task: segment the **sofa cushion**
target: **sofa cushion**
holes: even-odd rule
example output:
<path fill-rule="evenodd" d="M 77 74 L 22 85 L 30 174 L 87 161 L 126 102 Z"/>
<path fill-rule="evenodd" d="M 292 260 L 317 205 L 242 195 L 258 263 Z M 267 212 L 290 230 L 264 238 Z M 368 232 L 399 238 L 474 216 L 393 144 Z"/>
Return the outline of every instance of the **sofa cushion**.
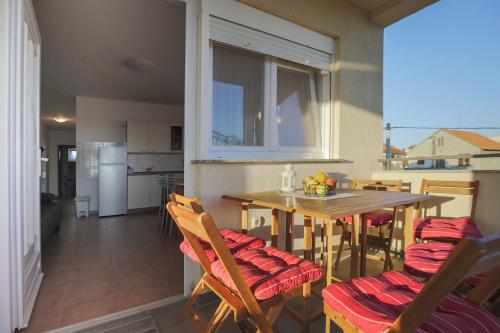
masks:
<path fill-rule="evenodd" d="M 46 204 L 50 204 L 53 200 L 55 197 L 55 195 L 51 193 L 41 192 L 43 193 L 40 193 L 41 204 L 45 205 Z"/>

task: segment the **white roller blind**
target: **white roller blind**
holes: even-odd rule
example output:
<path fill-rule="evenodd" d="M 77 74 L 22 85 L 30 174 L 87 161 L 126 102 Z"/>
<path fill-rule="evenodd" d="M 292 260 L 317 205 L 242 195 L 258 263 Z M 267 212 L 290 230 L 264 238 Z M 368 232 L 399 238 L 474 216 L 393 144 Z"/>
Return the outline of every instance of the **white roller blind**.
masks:
<path fill-rule="evenodd" d="M 327 70 L 331 70 L 332 54 L 321 50 L 316 49 L 254 29 L 212 16 L 210 16 L 210 39 L 219 42 L 227 44 L 268 55 L 320 69 Z M 332 50 L 334 50 L 334 40 L 330 38 L 332 45 Z"/>

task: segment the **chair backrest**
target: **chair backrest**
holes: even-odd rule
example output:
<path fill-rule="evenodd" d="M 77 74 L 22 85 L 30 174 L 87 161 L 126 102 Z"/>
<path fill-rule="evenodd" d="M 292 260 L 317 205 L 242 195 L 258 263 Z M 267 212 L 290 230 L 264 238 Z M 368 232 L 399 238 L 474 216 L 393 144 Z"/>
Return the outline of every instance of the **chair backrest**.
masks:
<path fill-rule="evenodd" d="M 488 272 L 485 278 L 474 287 L 466 296 L 468 300 L 479 305 L 484 304 L 500 287 L 500 234 L 486 237 L 479 239 L 464 239 L 459 242 L 455 249 L 438 271 L 429 281 L 420 293 L 414 300 L 396 320 L 391 327 L 390 332 L 413 332 L 424 322 L 449 294 L 466 278 L 481 272 Z"/>
<path fill-rule="evenodd" d="M 197 256 L 207 276 L 205 281 L 212 281 L 210 286 L 216 294 L 222 297 L 226 297 L 224 300 L 237 309 L 242 302 L 250 314 L 262 314 L 262 310 L 259 305 L 248 285 L 243 278 L 237 266 L 235 261 L 215 224 L 211 215 L 203 210 L 197 201 L 190 201 L 191 209 L 179 204 L 184 201 L 189 200 L 188 198 L 176 195 L 174 200 L 167 204 L 167 209 L 170 213 Z M 207 242 L 215 252 L 218 259 L 226 271 L 236 290 L 234 290 L 220 283 L 212 273 L 210 261 L 203 250 L 199 240 Z M 231 299 L 235 294 L 238 299 Z"/>
<path fill-rule="evenodd" d="M 423 179 L 421 185 L 420 194 L 447 194 L 468 195 L 472 196 L 471 210 L 470 215 L 471 219 L 475 217 L 479 184 L 479 180 L 473 181 L 457 181 L 437 180 L 433 180 Z M 419 204 L 417 210 L 417 217 L 422 217 L 422 206 L 423 205 Z"/>
<path fill-rule="evenodd" d="M 377 190 L 382 191 L 386 191 L 401 192 L 402 184 L 402 180 L 384 180 L 362 179 L 354 179 L 352 184 L 352 188 L 354 189 Z"/>

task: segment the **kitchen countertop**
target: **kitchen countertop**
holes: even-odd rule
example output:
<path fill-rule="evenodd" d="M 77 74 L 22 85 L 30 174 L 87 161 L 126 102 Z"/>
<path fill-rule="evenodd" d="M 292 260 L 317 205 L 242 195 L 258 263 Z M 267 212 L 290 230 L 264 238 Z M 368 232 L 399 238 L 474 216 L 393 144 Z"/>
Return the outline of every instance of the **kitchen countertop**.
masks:
<path fill-rule="evenodd" d="M 135 172 L 127 175 L 130 176 L 138 176 L 155 175 L 174 174 L 182 174 L 185 172 L 183 171 L 154 171 L 150 172 Z"/>

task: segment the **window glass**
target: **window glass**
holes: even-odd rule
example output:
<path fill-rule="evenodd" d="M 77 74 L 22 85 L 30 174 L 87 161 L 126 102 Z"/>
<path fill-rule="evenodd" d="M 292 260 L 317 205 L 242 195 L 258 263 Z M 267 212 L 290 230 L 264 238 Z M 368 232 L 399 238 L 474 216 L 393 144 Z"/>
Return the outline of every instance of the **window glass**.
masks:
<path fill-rule="evenodd" d="M 212 114 L 212 144 L 230 146 L 264 146 L 264 80 L 265 60 L 264 56 L 227 47 L 214 43 L 213 50 Z"/>
<path fill-rule="evenodd" d="M 68 154 L 68 161 L 71 162 L 75 162 L 77 157 L 77 152 L 76 148 L 70 148 L 70 150 L 69 148 L 67 152 Z"/>
<path fill-rule="evenodd" d="M 277 120 L 279 143 L 279 147 L 317 147 L 321 139 L 321 127 L 320 118 L 321 114 L 320 110 L 326 97 L 328 97 L 323 95 L 329 94 L 329 73 L 322 73 L 323 71 L 291 63 L 280 61 L 277 71 Z"/>

